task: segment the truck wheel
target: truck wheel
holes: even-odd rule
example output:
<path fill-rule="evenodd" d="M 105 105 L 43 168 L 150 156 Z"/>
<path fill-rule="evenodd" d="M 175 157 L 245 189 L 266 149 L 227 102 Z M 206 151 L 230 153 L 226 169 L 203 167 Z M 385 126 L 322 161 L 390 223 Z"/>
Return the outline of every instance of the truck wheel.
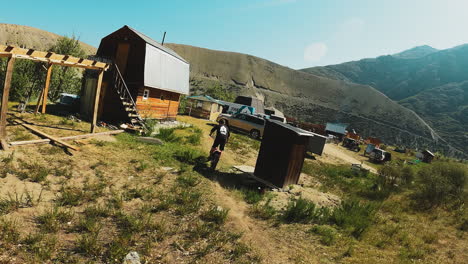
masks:
<path fill-rule="evenodd" d="M 260 136 L 260 132 L 258 130 L 254 129 L 250 131 L 250 137 L 254 139 L 258 139 Z"/>

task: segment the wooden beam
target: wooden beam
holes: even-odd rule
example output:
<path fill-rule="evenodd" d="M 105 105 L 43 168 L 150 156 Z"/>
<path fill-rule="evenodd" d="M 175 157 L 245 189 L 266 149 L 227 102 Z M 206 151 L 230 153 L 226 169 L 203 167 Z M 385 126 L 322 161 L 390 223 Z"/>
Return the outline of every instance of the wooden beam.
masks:
<path fill-rule="evenodd" d="M 97 122 L 97 117 L 99 105 L 100 98 L 100 94 L 102 83 L 102 82 L 104 71 L 101 71 L 98 77 L 96 90 L 94 104 L 93 114 L 91 128 L 91 133 L 95 133 Z"/>
<path fill-rule="evenodd" d="M 69 144 L 60 139 L 54 137 L 49 135 L 44 132 L 37 129 L 21 121 L 17 120 L 14 121 L 18 123 L 28 129 L 39 135 L 47 138 L 51 141 L 55 143 L 59 143 L 59 144 L 71 149 L 75 150 L 79 150 L 79 148 Z"/>
<path fill-rule="evenodd" d="M 47 72 L 45 84 L 42 95 L 43 95 L 42 100 L 42 111 L 41 109 L 42 114 L 45 114 L 46 112 L 47 100 L 50 83 L 52 69 L 52 65 L 50 63 L 47 68 Z"/>
<path fill-rule="evenodd" d="M 6 135 L 7 137 L 6 128 L 6 123 L 8 107 L 9 96 L 14 66 L 15 58 L 11 57 L 9 57 L 7 62 L 7 66 L 5 78 L 2 98 L 2 102 L 0 112 L 0 141 L 3 149 L 7 151 L 8 145 L 4 142 L 6 142 Z"/>
<path fill-rule="evenodd" d="M 68 140 L 83 139 L 97 136 L 106 135 L 112 135 L 119 134 L 124 132 L 124 130 L 111 130 L 113 131 L 101 132 L 100 133 L 84 134 L 80 135 L 63 137 L 59 138 L 61 140 Z M 10 142 L 9 145 L 12 146 L 28 145 L 35 144 L 46 144 L 51 142 L 51 140 L 49 139 L 40 139 L 38 140 L 20 141 Z"/>
<path fill-rule="evenodd" d="M 41 88 L 41 92 L 38 98 L 38 100 L 36 105 L 35 112 L 33 113 L 37 114 L 39 111 L 42 101 L 44 90 L 45 86 L 42 90 Z"/>
<path fill-rule="evenodd" d="M 76 67 L 89 69 L 102 70 L 107 70 L 110 65 L 103 62 L 85 59 L 74 57 L 73 56 L 57 54 L 52 52 L 47 52 L 39 51 L 31 49 L 25 49 L 17 47 L 11 46 L 0 45 L 0 57 L 9 56 L 13 56 L 19 58 L 45 62 L 52 64 L 55 64 L 63 66 Z"/>

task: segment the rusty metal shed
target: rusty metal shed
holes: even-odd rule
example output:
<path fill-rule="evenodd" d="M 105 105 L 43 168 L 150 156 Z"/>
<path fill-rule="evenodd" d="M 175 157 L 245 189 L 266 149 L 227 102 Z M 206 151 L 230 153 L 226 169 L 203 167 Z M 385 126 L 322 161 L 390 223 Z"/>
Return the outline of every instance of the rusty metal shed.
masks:
<path fill-rule="evenodd" d="M 275 120 L 267 120 L 266 123 L 262 142 L 256 164 L 254 175 L 280 188 L 286 187 L 291 184 L 297 184 L 301 173 L 310 137 L 314 136 L 312 133 Z"/>

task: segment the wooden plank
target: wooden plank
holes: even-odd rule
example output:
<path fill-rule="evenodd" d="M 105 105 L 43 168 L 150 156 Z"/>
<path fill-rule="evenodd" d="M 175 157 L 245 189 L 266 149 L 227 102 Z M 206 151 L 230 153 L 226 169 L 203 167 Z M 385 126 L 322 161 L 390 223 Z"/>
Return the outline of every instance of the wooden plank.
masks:
<path fill-rule="evenodd" d="M 63 137 L 59 138 L 61 140 L 69 140 L 82 139 L 99 136 L 104 135 L 112 135 L 119 134 L 124 132 L 124 130 L 112 130 L 114 131 L 100 132 L 101 133 L 84 134 L 80 135 Z M 10 142 L 9 145 L 12 146 L 28 145 L 35 144 L 46 144 L 51 142 L 51 140 L 47 138 L 45 139 L 34 140 L 24 141 L 18 141 Z"/>
<path fill-rule="evenodd" d="M 40 96 L 39 95 L 38 99 L 34 113 L 37 114 L 39 111 L 41 105 L 44 92 L 44 87 L 41 91 Z"/>
<path fill-rule="evenodd" d="M 2 98 L 2 102 L 0 112 L 0 139 L 2 147 L 5 151 L 8 148 L 6 143 L 5 145 L 7 133 L 6 132 L 6 123 L 8 107 L 9 96 L 11 84 L 11 81 L 13 73 L 15 58 L 11 57 L 9 57 L 7 62 L 7 66 L 5 78 Z"/>
<path fill-rule="evenodd" d="M 7 139 L 0 139 L 0 144 L 3 150 L 7 151 L 9 150 L 9 146 L 6 140 Z"/>
<path fill-rule="evenodd" d="M 95 96 L 93 114 L 91 128 L 91 133 L 95 133 L 97 122 L 97 117 L 99 106 L 100 93 L 102 84 L 102 82 L 104 71 L 101 71 L 99 74 L 98 78 L 96 91 Z"/>
<path fill-rule="evenodd" d="M 27 59 L 37 61 L 47 62 L 53 64 L 64 66 L 76 67 L 89 69 L 106 70 L 108 69 L 110 65 L 102 62 L 79 58 L 71 56 L 53 53 L 54 52 L 47 52 L 39 51 L 31 49 L 25 49 L 17 47 L 11 46 L 0 45 L 0 57 L 10 56 L 14 56 L 18 58 Z"/>
<path fill-rule="evenodd" d="M 14 121 L 18 123 L 28 129 L 41 136 L 45 137 L 49 139 L 53 142 L 58 143 L 68 148 L 75 150 L 79 150 L 79 148 L 69 144 L 59 139 L 49 135 L 48 134 L 33 127 L 21 121 L 17 120 Z"/>
<path fill-rule="evenodd" d="M 41 109 L 42 114 L 45 114 L 46 112 L 47 100 L 50 83 L 52 69 L 52 65 L 50 64 L 49 63 L 47 70 L 47 72 L 45 84 L 42 95 L 43 95 L 42 100 L 42 111 Z"/>

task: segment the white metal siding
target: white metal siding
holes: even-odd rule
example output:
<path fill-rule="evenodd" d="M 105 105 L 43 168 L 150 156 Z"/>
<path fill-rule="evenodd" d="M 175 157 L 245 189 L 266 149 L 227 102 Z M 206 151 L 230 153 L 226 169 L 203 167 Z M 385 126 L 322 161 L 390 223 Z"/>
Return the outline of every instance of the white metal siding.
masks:
<path fill-rule="evenodd" d="M 148 87 L 156 88 L 164 90 L 171 91 L 183 94 L 189 94 L 189 64 L 163 51 L 148 44 L 146 44 L 146 51 L 144 73 L 144 85 Z"/>

